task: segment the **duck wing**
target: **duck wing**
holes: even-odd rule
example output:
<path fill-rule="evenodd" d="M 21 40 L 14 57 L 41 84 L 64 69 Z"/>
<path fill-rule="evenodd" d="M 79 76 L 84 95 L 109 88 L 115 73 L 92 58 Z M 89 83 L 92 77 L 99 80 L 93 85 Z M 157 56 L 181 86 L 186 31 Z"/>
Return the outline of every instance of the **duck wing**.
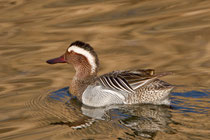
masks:
<path fill-rule="evenodd" d="M 138 69 L 140 70 L 122 71 L 114 71 L 100 76 L 99 79 L 99 80 L 103 86 L 116 90 L 119 90 L 125 92 L 135 92 L 135 90 L 147 84 L 160 77 L 170 74 L 171 73 L 165 73 L 155 74 L 155 71 L 152 69 Z"/>

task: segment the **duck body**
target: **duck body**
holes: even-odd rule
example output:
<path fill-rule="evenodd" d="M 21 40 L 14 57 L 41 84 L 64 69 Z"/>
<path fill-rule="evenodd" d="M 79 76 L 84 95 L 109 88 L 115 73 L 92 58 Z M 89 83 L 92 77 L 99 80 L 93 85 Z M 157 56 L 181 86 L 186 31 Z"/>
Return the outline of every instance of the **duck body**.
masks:
<path fill-rule="evenodd" d="M 148 72 L 154 71 L 150 69 L 145 69 L 147 70 L 124 71 L 116 71 L 96 77 L 94 81 L 87 86 L 82 93 L 82 97 L 79 99 L 81 100 L 83 104 L 90 106 L 98 107 L 110 105 L 115 104 L 137 104 L 142 103 L 157 104 L 161 104 L 170 105 L 170 101 L 169 96 L 170 92 L 174 87 L 167 83 L 161 80 L 157 79 L 157 77 L 163 76 L 167 74 L 154 75 L 150 75 L 152 74 Z"/>
<path fill-rule="evenodd" d="M 60 57 L 46 61 L 50 64 L 61 63 L 69 63 L 73 65 L 76 71 L 76 73 L 72 80 L 70 84 L 70 93 L 74 95 L 84 104 L 88 106 L 97 107 L 101 107 L 110 105 L 115 104 L 138 104 L 142 103 L 151 104 L 159 104 L 170 105 L 169 94 L 174 87 L 158 78 L 169 74 L 170 73 L 165 73 L 155 74 L 155 71 L 152 69 L 145 69 L 125 71 L 115 71 L 99 76 L 97 74 L 99 64 L 98 58 L 92 47 L 88 44 L 80 41 L 76 41 L 71 44 L 67 50 L 65 54 Z"/>

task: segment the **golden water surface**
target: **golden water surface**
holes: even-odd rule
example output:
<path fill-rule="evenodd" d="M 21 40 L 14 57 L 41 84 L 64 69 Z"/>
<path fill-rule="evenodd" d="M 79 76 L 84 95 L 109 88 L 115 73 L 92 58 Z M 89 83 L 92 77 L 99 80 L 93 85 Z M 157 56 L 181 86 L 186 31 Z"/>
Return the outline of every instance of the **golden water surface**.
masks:
<path fill-rule="evenodd" d="M 0 140 L 37 140 L 90 139 L 116 139 L 120 140 L 137 139 L 210 139 L 210 42 L 210 0 L 88 0 L 0 0 L 0 90 Z M 158 72 L 170 71 L 174 74 L 162 79 L 178 87 L 171 93 L 172 107 L 148 105 L 139 105 L 97 109 L 85 107 L 74 100 L 68 92 L 68 85 L 74 74 L 73 68 L 68 64 L 47 65 L 45 61 L 63 54 L 68 45 L 75 40 L 86 41 L 94 47 L 99 56 L 100 62 L 100 74 L 116 70 L 125 69 L 154 68 Z"/>

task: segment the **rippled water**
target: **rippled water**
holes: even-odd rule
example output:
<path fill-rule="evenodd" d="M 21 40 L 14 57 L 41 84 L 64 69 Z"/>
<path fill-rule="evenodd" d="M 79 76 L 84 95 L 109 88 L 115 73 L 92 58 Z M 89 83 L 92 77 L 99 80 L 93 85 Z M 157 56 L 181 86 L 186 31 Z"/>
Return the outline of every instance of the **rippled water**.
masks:
<path fill-rule="evenodd" d="M 109 0 L 105 1 L 93 0 L 89 1 L 81 0 L 53 0 L 49 1 L 33 0 L 0 0 L 0 78 L 0 140 L 45 139 L 134 139 L 210 139 L 210 123 L 209 119 L 210 109 L 210 41 L 210 0 L 140 0 Z M 178 87 L 171 93 L 172 107 L 150 105 L 116 106 L 98 109 L 88 108 L 77 102 L 68 92 L 69 82 L 74 74 L 72 66 L 62 64 L 58 65 L 47 65 L 44 61 L 61 55 L 69 44 L 77 39 L 90 43 L 95 49 L 99 56 L 101 66 L 99 74 L 121 69 L 154 68 L 159 72 L 170 71 L 174 74 L 162 79 Z"/>

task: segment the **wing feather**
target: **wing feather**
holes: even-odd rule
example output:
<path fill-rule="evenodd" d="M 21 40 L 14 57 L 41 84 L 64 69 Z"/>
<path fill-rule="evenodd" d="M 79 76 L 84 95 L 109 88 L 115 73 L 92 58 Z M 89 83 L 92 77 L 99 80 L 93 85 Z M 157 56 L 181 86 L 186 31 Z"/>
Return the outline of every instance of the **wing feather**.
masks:
<path fill-rule="evenodd" d="M 116 71 L 103 75 L 99 77 L 99 81 L 101 81 L 101 84 L 106 87 L 116 90 L 120 90 L 120 91 L 132 93 L 135 92 L 136 89 L 140 88 L 140 87 L 148 84 L 154 80 L 158 78 L 172 73 L 167 73 L 155 74 L 155 71 L 151 69 L 146 69 L 144 70 L 126 71 Z"/>

